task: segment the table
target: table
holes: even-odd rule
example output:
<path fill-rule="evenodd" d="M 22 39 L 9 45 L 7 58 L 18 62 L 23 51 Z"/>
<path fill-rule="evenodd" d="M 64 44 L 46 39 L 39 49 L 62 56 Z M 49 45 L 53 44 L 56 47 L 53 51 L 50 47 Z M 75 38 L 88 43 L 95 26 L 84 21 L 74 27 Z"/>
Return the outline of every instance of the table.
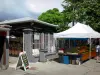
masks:
<path fill-rule="evenodd" d="M 81 63 L 81 55 L 77 53 L 59 53 L 60 61 L 62 63 L 67 64 L 75 64 L 73 65 L 77 64 L 80 65 Z M 69 62 L 70 63 L 68 63 L 68 62 Z"/>

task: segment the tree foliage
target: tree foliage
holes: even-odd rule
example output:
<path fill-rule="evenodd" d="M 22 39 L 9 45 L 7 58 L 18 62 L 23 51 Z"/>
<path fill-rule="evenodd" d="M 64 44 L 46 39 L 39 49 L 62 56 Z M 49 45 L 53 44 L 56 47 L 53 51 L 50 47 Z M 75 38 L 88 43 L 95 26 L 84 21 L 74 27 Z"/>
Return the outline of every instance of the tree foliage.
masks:
<path fill-rule="evenodd" d="M 100 0 L 64 0 L 63 4 L 61 5 L 64 7 L 64 11 L 63 11 L 66 21 L 69 22 L 73 21 L 73 19 L 78 22 L 84 22 L 89 25 L 96 30 L 100 30 Z"/>
<path fill-rule="evenodd" d="M 61 31 L 65 30 L 67 27 L 64 23 L 64 17 L 63 13 L 59 12 L 60 11 L 56 8 L 55 8 L 48 10 L 40 15 L 38 18 L 39 20 L 53 24 L 58 25 L 59 25 L 58 29 L 57 30 L 58 32 Z"/>

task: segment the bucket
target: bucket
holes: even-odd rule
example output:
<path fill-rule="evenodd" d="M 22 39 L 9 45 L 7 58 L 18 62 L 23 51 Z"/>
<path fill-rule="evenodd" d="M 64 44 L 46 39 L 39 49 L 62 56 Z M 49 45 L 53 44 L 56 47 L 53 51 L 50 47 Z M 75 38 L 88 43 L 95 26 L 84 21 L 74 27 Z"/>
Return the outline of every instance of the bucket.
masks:
<path fill-rule="evenodd" d="M 69 56 L 63 56 L 63 63 L 65 64 L 69 64 Z"/>

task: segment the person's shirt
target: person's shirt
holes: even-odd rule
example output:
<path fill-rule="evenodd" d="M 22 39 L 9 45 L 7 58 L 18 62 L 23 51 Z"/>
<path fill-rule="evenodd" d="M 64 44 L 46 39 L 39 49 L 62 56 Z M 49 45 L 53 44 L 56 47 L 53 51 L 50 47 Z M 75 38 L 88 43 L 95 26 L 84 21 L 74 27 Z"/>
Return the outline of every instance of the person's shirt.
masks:
<path fill-rule="evenodd" d="M 96 48 L 96 52 L 100 52 L 100 45 L 97 45 Z"/>

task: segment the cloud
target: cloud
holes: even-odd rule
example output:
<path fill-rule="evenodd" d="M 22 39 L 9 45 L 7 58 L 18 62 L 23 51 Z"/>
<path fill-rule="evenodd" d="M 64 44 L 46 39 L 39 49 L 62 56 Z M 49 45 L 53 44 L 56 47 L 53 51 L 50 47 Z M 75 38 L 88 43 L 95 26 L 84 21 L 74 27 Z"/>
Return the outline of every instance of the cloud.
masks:
<path fill-rule="evenodd" d="M 26 3 L 25 3 L 28 9 L 31 11 L 38 13 L 44 12 L 49 9 L 56 8 L 58 8 L 61 12 L 63 9 L 63 7 L 61 5 L 63 1 L 64 0 L 26 0 Z"/>
<path fill-rule="evenodd" d="M 20 15 L 25 15 L 30 16 L 28 13 L 30 12 L 28 11 L 27 10 L 24 6 L 24 2 L 23 4 L 24 0 L 3 0 L 3 2 L 0 2 L 0 10 L 1 8 L 0 12 L 5 12 L 9 14 L 16 14 L 17 16 Z"/>
<path fill-rule="evenodd" d="M 36 19 L 38 16 L 38 14 L 34 12 L 29 11 L 26 7 L 24 3 L 25 3 L 25 0 L 1 0 L 3 1 L 0 0 L 0 20 L 6 20 L 18 18 L 28 17 L 32 17 Z"/>
<path fill-rule="evenodd" d="M 25 17 L 32 17 L 36 19 L 41 13 L 46 11 L 47 10 L 54 8 L 59 8 L 60 11 L 64 10 L 63 9 L 61 5 L 61 4 L 63 0 L 0 0 L 0 19 L 11 19 Z"/>

